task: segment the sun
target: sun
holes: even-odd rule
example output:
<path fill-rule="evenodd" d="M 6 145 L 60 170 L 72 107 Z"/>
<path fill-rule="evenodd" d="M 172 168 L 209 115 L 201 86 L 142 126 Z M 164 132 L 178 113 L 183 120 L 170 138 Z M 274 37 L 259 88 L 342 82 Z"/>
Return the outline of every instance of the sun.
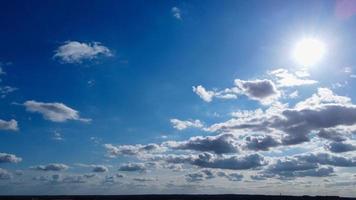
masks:
<path fill-rule="evenodd" d="M 295 47 L 293 52 L 293 56 L 296 61 L 297 62 L 304 67 L 309 67 L 314 65 L 320 61 L 323 57 L 326 51 L 326 47 L 324 43 L 320 40 L 313 38 L 305 38 L 298 42 Z"/>

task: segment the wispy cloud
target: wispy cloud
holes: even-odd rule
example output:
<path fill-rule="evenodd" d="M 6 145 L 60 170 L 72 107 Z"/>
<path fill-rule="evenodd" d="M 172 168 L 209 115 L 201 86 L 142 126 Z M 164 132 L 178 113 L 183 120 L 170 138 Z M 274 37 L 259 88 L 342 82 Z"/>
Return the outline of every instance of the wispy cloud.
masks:
<path fill-rule="evenodd" d="M 26 101 L 23 105 L 25 106 L 27 111 L 42 114 L 45 119 L 55 122 L 64 122 L 68 120 L 76 120 L 86 122 L 90 122 L 91 120 L 92 119 L 82 118 L 79 116 L 79 112 L 69 107 L 62 103 L 56 103 L 58 102 L 53 103 L 49 103 L 39 102 L 32 100 L 28 101 Z"/>
<path fill-rule="evenodd" d="M 172 7 L 171 12 L 174 18 L 178 19 L 179 20 L 183 19 L 182 18 L 181 14 L 181 10 L 177 7 Z"/>
<path fill-rule="evenodd" d="M 87 43 L 75 41 L 67 41 L 62 45 L 58 47 L 58 48 L 55 52 L 54 58 L 58 58 L 61 62 L 66 63 L 82 63 L 83 61 L 96 59 L 101 56 L 105 56 L 108 57 L 113 55 L 111 51 L 108 47 L 101 45 L 101 43 L 97 42 Z"/>

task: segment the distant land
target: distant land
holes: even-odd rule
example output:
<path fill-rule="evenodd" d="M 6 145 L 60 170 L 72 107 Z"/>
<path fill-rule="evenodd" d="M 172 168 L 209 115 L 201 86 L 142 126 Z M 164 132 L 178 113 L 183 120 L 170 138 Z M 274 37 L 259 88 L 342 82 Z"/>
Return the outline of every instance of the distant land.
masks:
<path fill-rule="evenodd" d="M 229 194 L 225 195 L 87 195 L 49 196 L 0 196 L 0 199 L 19 200 L 157 200 L 155 199 L 164 200 L 356 200 L 356 198 L 345 197 L 331 196 L 295 196 L 273 195 L 232 195 Z"/>

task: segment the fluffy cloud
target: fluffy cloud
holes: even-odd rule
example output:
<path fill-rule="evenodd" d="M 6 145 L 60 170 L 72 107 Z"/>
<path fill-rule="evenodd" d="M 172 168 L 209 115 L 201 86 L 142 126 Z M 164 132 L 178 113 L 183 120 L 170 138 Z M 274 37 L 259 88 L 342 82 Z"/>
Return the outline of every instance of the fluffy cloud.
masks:
<path fill-rule="evenodd" d="M 68 41 L 63 44 L 64 45 L 59 46 L 57 50 L 55 52 L 54 58 L 58 58 L 59 59 L 64 63 L 81 63 L 86 60 L 92 60 L 97 58 L 100 56 L 112 56 L 112 52 L 106 47 L 102 45 L 98 42 L 88 43 L 83 43 L 76 41 Z"/>
<path fill-rule="evenodd" d="M 45 119 L 55 122 L 64 122 L 68 120 L 77 120 L 85 122 L 88 122 L 92 120 L 90 119 L 82 118 L 79 116 L 79 112 L 67 106 L 62 103 L 47 103 L 39 102 L 31 100 L 32 101 L 27 101 L 23 104 L 26 108 L 27 111 L 42 114 Z"/>
<path fill-rule="evenodd" d="M 16 131 L 19 129 L 18 126 L 18 122 L 16 120 L 12 119 L 8 121 L 2 120 L 0 118 L 0 130 Z"/>
<path fill-rule="evenodd" d="M 284 145 L 292 145 L 310 141 L 309 134 L 314 131 L 323 131 L 342 126 L 352 126 L 356 124 L 356 106 L 351 103 L 350 98 L 336 95 L 331 90 L 324 88 L 319 88 L 317 94 L 303 101 L 298 103 L 292 109 L 282 105 L 268 108 L 265 112 L 261 112 L 257 115 L 249 114 L 245 117 L 241 117 L 236 119 L 231 119 L 225 122 L 214 124 L 205 129 L 207 130 L 216 132 L 223 131 L 246 130 L 264 132 L 268 132 L 277 135 L 281 135 L 282 137 L 281 143 Z M 330 134 L 320 133 L 321 136 L 331 138 Z"/>
<path fill-rule="evenodd" d="M 161 145 L 154 144 L 140 145 L 142 144 L 134 145 L 121 145 L 115 146 L 111 144 L 105 144 L 104 147 L 106 148 L 107 152 L 110 157 L 114 157 L 124 155 L 136 155 L 152 153 L 162 152 L 164 151 L 164 147 L 159 146 Z"/>
<path fill-rule="evenodd" d="M 305 79 L 300 77 L 305 77 L 306 74 L 302 72 L 298 72 L 294 74 L 293 74 L 287 71 L 289 70 L 283 69 L 279 69 L 269 72 L 269 74 L 275 76 L 277 79 L 277 87 L 289 87 L 307 85 L 315 84 L 318 82 L 314 80 Z"/>
<path fill-rule="evenodd" d="M 4 153 L 0 153 L 0 163 L 18 163 L 22 161 L 22 158 L 16 156 L 16 155 Z"/>
<path fill-rule="evenodd" d="M 208 168 L 229 169 L 236 170 L 253 169 L 262 166 L 266 165 L 267 163 L 261 155 L 257 154 L 253 154 L 241 156 L 230 156 L 222 155 L 218 156 L 211 153 L 206 152 L 198 155 L 192 155 L 188 156 L 184 155 L 168 155 L 156 156 L 152 159 L 158 160 L 162 160 L 169 163 L 186 163 L 204 168 Z"/>
<path fill-rule="evenodd" d="M 170 121 L 174 128 L 178 130 L 183 130 L 191 127 L 194 128 L 202 128 L 203 126 L 202 122 L 199 120 L 192 121 L 188 120 L 184 121 L 177 119 L 171 119 Z"/>
<path fill-rule="evenodd" d="M 141 163 L 126 163 L 128 164 L 124 164 L 120 166 L 118 170 L 121 171 L 129 171 L 129 172 L 133 171 L 137 171 L 141 172 L 146 171 L 147 168 L 146 168 L 145 164 Z"/>
<path fill-rule="evenodd" d="M 203 86 L 199 85 L 198 86 L 194 87 L 196 86 L 191 87 L 193 88 L 193 92 L 195 93 L 202 99 L 206 102 L 211 102 L 214 96 L 214 92 L 212 91 L 207 91 Z"/>
<path fill-rule="evenodd" d="M 31 169 L 41 171 L 58 171 L 67 170 L 69 167 L 67 165 L 58 163 L 50 163 L 52 164 L 45 165 L 41 165 L 30 167 Z"/>
<path fill-rule="evenodd" d="M 237 95 L 241 93 L 240 92 L 236 87 L 234 88 L 227 88 L 221 91 L 212 91 L 206 90 L 203 86 L 199 85 L 197 87 L 193 86 L 193 92 L 195 93 L 202 99 L 206 102 L 210 102 L 214 99 L 212 98 L 223 99 L 237 99 Z"/>
<path fill-rule="evenodd" d="M 280 92 L 276 89 L 276 87 L 272 81 L 266 79 L 262 80 L 256 80 L 246 81 L 238 79 L 235 79 L 235 85 L 240 89 L 242 93 L 249 97 L 250 99 L 257 100 L 264 104 L 269 104 L 275 100 L 280 96 Z"/>
<path fill-rule="evenodd" d="M 180 142 L 170 141 L 166 143 L 170 148 L 176 149 L 187 150 L 204 151 L 208 151 L 213 152 L 218 154 L 229 153 L 236 153 L 240 150 L 239 149 L 237 142 L 238 138 L 237 138 L 232 134 L 220 134 L 222 135 L 212 136 L 208 136 L 204 137 L 200 136 L 190 138 L 189 140 Z"/>

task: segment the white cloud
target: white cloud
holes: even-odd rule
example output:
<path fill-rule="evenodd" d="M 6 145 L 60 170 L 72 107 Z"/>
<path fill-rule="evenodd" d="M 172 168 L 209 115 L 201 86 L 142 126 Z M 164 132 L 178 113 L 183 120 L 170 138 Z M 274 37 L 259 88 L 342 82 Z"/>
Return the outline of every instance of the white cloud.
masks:
<path fill-rule="evenodd" d="M 114 157 L 124 155 L 128 156 L 148 154 L 153 153 L 162 152 L 164 151 L 164 147 L 159 146 L 161 145 L 154 144 L 140 145 L 142 144 L 132 145 L 121 145 L 115 146 L 111 144 L 104 144 L 104 146 L 107 151 L 109 157 Z"/>
<path fill-rule="evenodd" d="M 214 92 L 212 91 L 207 91 L 203 86 L 199 85 L 197 87 L 193 86 L 192 89 L 193 87 L 193 92 L 194 92 L 201 98 L 206 102 L 211 102 L 214 96 Z"/>
<path fill-rule="evenodd" d="M 47 165 L 41 165 L 30 167 L 30 169 L 41 171 L 58 171 L 67 170 L 69 167 L 67 165 L 59 163 L 51 163 Z"/>
<path fill-rule="evenodd" d="M 101 43 L 97 42 L 87 43 L 75 41 L 68 41 L 63 44 L 63 45 L 58 47 L 58 48 L 55 52 L 54 58 L 59 58 L 62 62 L 67 63 L 81 63 L 86 60 L 92 60 L 97 58 L 100 56 L 112 56 L 112 53 L 108 47 L 101 45 Z"/>
<path fill-rule="evenodd" d="M 177 7 L 172 7 L 171 12 L 174 18 L 178 19 L 179 20 L 183 19 L 182 18 L 181 14 L 181 10 Z"/>
<path fill-rule="evenodd" d="M 309 85 L 318 83 L 317 81 L 308 79 L 303 79 L 303 77 L 306 77 L 310 75 L 307 72 L 303 71 L 298 71 L 294 74 L 290 73 L 288 70 L 284 69 L 278 69 L 270 72 L 269 73 L 269 74 L 275 76 L 277 80 L 277 87 L 292 87 L 296 86 Z"/>
<path fill-rule="evenodd" d="M 0 130 L 16 131 L 19 129 L 18 126 L 18 122 L 16 120 L 12 119 L 9 121 L 1 120 L 0 118 Z"/>
<path fill-rule="evenodd" d="M 296 89 L 295 91 L 289 94 L 288 97 L 292 99 L 297 98 L 299 95 L 299 93 Z"/>
<path fill-rule="evenodd" d="M 171 119 L 170 121 L 174 128 L 178 130 L 183 130 L 191 127 L 196 128 L 202 128 L 203 126 L 202 122 L 200 120 L 196 120 L 192 121 L 188 120 L 185 121 L 177 119 Z"/>
<path fill-rule="evenodd" d="M 52 139 L 55 140 L 60 141 L 64 140 L 64 139 L 61 134 L 62 133 L 60 133 L 56 131 L 53 133 L 53 135 Z"/>
<path fill-rule="evenodd" d="M 79 112 L 67 106 L 62 103 L 56 103 L 58 102 L 53 103 L 49 103 L 39 102 L 32 100 L 29 101 L 26 101 L 23 105 L 25 106 L 27 111 L 42 114 L 45 119 L 55 122 L 64 122 L 68 120 L 77 120 L 85 122 L 90 122 L 91 120 L 92 119 L 80 118 L 79 113 Z"/>
<path fill-rule="evenodd" d="M 18 163 L 22 161 L 22 158 L 16 156 L 16 155 L 5 153 L 0 153 L 0 163 Z"/>

